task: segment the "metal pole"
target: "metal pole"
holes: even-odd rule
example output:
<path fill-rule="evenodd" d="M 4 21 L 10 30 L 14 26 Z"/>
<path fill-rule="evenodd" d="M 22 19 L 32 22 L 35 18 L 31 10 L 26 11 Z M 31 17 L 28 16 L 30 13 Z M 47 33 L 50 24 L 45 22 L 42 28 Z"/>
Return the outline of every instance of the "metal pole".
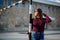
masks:
<path fill-rule="evenodd" d="M 30 17 L 29 28 L 29 40 L 31 40 L 31 36 L 32 24 L 32 0 L 29 0 L 29 13 Z"/>

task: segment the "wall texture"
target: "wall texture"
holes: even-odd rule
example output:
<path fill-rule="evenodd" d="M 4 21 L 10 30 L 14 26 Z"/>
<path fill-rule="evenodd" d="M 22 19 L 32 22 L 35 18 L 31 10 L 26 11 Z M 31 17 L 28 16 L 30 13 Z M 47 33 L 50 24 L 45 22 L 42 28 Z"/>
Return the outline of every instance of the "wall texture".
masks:
<path fill-rule="evenodd" d="M 23 32 L 24 31 L 28 31 L 29 19 L 29 6 L 27 2 L 26 2 L 25 6 L 21 4 L 19 4 L 8 9 L 4 11 L 4 10 L 0 13 L 2 13 L 1 16 L 0 21 L 0 25 L 1 29 L 0 27 L 1 30 L 4 29 L 4 31 L 19 31 Z M 60 29 L 60 18 L 59 20 L 60 14 L 60 7 L 49 5 L 39 3 L 37 3 L 33 2 L 33 9 L 32 7 L 33 10 L 32 10 L 34 14 L 34 11 L 36 8 L 40 8 L 44 11 L 43 12 L 47 14 L 47 15 L 52 17 L 51 20 L 52 18 L 52 22 L 46 25 L 48 31 L 49 30 L 53 30 Z M 46 5 L 46 7 L 44 6 L 45 5 Z M 46 8 L 45 10 L 44 7 Z"/>

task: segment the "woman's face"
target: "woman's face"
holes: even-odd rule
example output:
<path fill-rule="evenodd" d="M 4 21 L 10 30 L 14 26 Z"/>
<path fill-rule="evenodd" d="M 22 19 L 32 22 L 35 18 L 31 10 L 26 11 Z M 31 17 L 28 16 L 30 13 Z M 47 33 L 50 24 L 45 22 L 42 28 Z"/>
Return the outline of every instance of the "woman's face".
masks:
<path fill-rule="evenodd" d="M 34 12 L 35 19 L 36 18 L 42 18 L 42 14 L 41 10 L 36 9 Z"/>
<path fill-rule="evenodd" d="M 38 13 L 38 11 L 36 9 L 34 12 L 34 16 L 37 17 Z"/>

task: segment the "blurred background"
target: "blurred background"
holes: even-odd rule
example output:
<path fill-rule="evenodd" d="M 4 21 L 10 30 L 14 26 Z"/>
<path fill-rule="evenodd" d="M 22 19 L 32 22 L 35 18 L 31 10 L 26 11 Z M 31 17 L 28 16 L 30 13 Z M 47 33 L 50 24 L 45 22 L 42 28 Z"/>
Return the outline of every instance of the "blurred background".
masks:
<path fill-rule="evenodd" d="M 29 28 L 29 17 L 30 19 L 29 14 L 29 1 L 31 0 L 0 0 L 0 40 L 28 40 L 28 38 L 26 32 L 28 32 Z M 32 15 L 34 14 L 34 10 L 37 8 L 41 8 L 43 12 L 44 13 L 45 13 L 51 18 L 52 22 L 50 23 L 46 23 L 45 26 L 45 32 L 44 30 L 45 37 L 44 35 L 45 40 L 60 40 L 59 36 L 60 38 L 60 0 L 32 0 Z M 33 17 L 34 17 L 35 16 L 33 16 Z"/>
<path fill-rule="evenodd" d="M 18 4 L 16 3 L 21 0 L 0 0 L 0 10 L 1 8 L 0 13 L 0 32 L 3 31 L 5 32 L 10 31 L 14 32 L 14 31 L 18 32 L 23 31 L 28 31 L 28 27 L 29 25 L 28 26 L 29 22 L 29 0 L 24 0 L 22 3 Z M 48 24 L 45 25 L 45 30 L 60 30 L 60 4 L 59 0 L 31 0 L 33 1 L 32 8 L 32 14 L 34 14 L 34 10 L 37 8 L 41 8 L 43 11 L 43 13 L 46 13 L 52 20 L 52 22 Z M 11 5 L 15 4 L 14 3 L 17 5 L 13 6 L 12 6 Z M 11 7 L 9 9 L 8 6 L 10 6 L 11 6 Z M 34 17 L 34 16 L 33 15 L 33 17 Z"/>

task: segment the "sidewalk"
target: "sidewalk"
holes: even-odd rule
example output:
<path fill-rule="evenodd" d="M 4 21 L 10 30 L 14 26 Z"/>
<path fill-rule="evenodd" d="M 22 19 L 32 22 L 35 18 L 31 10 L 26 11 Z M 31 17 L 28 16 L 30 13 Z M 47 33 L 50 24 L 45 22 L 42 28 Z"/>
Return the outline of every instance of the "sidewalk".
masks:
<path fill-rule="evenodd" d="M 13 39 L 11 40 L 15 39 L 19 39 L 24 40 L 24 39 L 27 40 L 28 39 L 27 34 L 23 34 L 19 32 L 7 32 L 3 33 L 0 33 L 0 39 Z M 54 37 L 54 40 L 56 38 L 57 40 L 60 36 L 60 31 L 46 31 L 44 32 L 45 34 L 45 38 L 46 40 L 49 36 L 49 39 L 53 37 Z M 59 34 L 59 35 L 58 36 L 58 34 Z M 56 37 L 56 35 L 57 35 L 57 36 Z M 59 38 L 59 40 L 60 40 L 60 39 Z"/>
<path fill-rule="evenodd" d="M 1 39 L 5 38 L 3 39 L 10 38 L 8 39 L 13 38 L 22 38 L 23 40 L 23 38 L 27 39 L 27 35 L 26 37 L 27 34 L 21 34 L 17 32 L 12 32 L 8 33 L 0 33 L 0 39 Z"/>
<path fill-rule="evenodd" d="M 45 36 L 46 35 L 53 34 L 60 34 L 60 30 L 58 31 L 54 31 L 50 30 L 52 31 L 44 31 Z"/>
<path fill-rule="evenodd" d="M 45 30 L 44 33 L 45 35 L 52 34 L 60 34 L 60 29 L 59 31 L 55 30 L 54 31 L 50 30 Z M 16 34 L 17 33 L 22 34 L 26 34 L 28 32 L 24 31 L 26 32 L 3 32 L 1 33 L 0 31 L 0 34 L 5 34 L 3 33 L 7 34 L 10 33 L 8 34 L 13 34 L 11 33 Z"/>
<path fill-rule="evenodd" d="M 59 31 L 57 30 L 45 30 L 44 33 L 45 35 L 56 34 L 60 34 L 60 29 Z M 20 32 L 23 33 L 28 33 L 26 32 Z"/>

